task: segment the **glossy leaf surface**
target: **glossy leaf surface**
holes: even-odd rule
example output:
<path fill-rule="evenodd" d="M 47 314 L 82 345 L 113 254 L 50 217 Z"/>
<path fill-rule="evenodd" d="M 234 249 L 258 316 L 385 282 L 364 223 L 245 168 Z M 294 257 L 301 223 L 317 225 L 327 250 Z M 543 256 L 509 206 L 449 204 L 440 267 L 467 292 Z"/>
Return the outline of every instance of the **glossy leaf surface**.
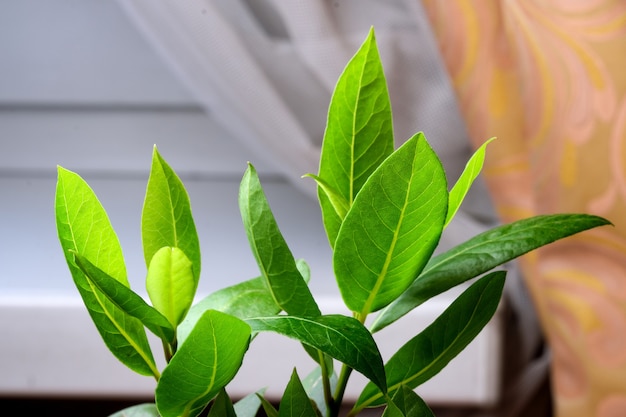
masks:
<path fill-rule="evenodd" d="M 79 254 L 92 261 L 94 265 L 124 285 L 128 287 L 125 264 L 118 238 L 114 231 L 107 215 L 93 191 L 81 177 L 70 171 L 58 166 L 58 175 L 55 202 L 55 211 L 57 232 L 67 263 L 75 284 L 94 323 L 109 350 L 123 363 L 136 372 L 143 375 L 158 375 L 143 325 L 139 320 L 129 316 L 113 303 L 88 280 L 74 261 L 74 253 Z"/>
<path fill-rule="evenodd" d="M 506 273 L 502 271 L 496 271 L 480 279 L 463 292 L 432 324 L 400 348 L 385 365 L 389 393 L 393 396 L 396 390 L 404 386 L 414 389 L 435 375 L 442 369 L 468 345 L 490 320 L 499 305 Z M 379 405 L 384 403 L 382 394 L 375 385 L 368 383 L 359 398 L 356 407 Z"/>
<path fill-rule="evenodd" d="M 188 334 L 196 320 L 207 310 L 211 309 L 223 312 L 232 315 L 241 319 L 270 316 L 278 314 L 281 310 L 277 305 L 262 277 L 257 277 L 216 291 L 210 294 L 192 306 L 186 318 L 179 328 L 179 340 L 184 340 L 185 335 Z M 307 263 L 303 259 L 298 259 L 295 264 L 306 282 L 310 281 L 310 269 Z"/>
<path fill-rule="evenodd" d="M 146 303 L 142 297 L 98 268 L 85 258 L 79 254 L 75 254 L 75 259 L 76 263 L 89 281 L 120 309 L 129 315 L 138 319 L 150 330 L 157 336 L 167 342 L 173 342 L 175 338 L 175 332 L 168 319 L 151 306 Z"/>
<path fill-rule="evenodd" d="M 337 204 L 350 206 L 359 191 L 369 176 L 387 156 L 393 152 L 394 144 L 391 107 L 385 78 L 376 43 L 375 34 L 372 28 L 364 42 L 345 68 L 337 83 L 331 100 L 321 153 L 319 172 L 317 176 L 319 185 L 318 194 L 322 211 L 323 220 L 331 246 L 333 247 L 342 219 L 339 214 L 342 210 L 337 210 Z M 327 192 L 332 189 L 332 194 Z"/>
<path fill-rule="evenodd" d="M 446 214 L 448 197 L 445 173 L 437 156 L 421 134 L 417 134 L 403 145 L 380 165 L 361 190 L 343 223 L 336 241 L 333 257 L 334 272 L 345 304 L 353 311 L 364 315 L 382 308 L 400 296 L 417 277 L 435 249 L 441 235 Z"/>
<path fill-rule="evenodd" d="M 163 247 L 154 254 L 149 266 L 146 281 L 146 288 L 153 306 L 167 318 L 174 328 L 183 320 L 193 301 L 198 282 L 193 275 L 193 264 L 180 248 L 170 247 Z"/>
<path fill-rule="evenodd" d="M 310 318 L 304 318 L 289 316 L 279 316 L 250 319 L 246 320 L 254 332 L 267 331 L 272 331 L 297 340 L 303 343 L 314 347 L 361 373 L 376 384 L 381 390 L 386 391 L 384 370 L 381 356 L 377 346 L 370 333 L 358 320 L 342 315 L 327 315 Z"/>
<path fill-rule="evenodd" d="M 163 371 L 156 388 L 156 403 L 162 417 L 197 416 L 216 395 L 223 388 L 232 380 L 242 363 L 244 355 L 248 348 L 251 334 L 249 326 L 238 318 L 210 309 L 201 316 L 194 328 Z"/>
<path fill-rule="evenodd" d="M 304 278 L 298 268 L 296 262 L 281 233 L 268 203 L 257 174 L 253 166 L 249 165 L 241 181 L 239 197 L 239 205 L 243 222 L 253 254 L 277 305 L 288 314 L 300 316 L 317 316 L 321 314 Z"/>
<path fill-rule="evenodd" d="M 476 236 L 446 252 L 432 258 L 418 279 L 394 302 L 379 313 L 372 325 L 372 331 L 376 332 L 392 323 L 429 299 L 457 285 L 518 257 L 530 251 L 558 240 L 589 229 L 610 224 L 606 219 L 597 216 L 582 214 L 557 214 L 536 216 L 491 229 Z"/>
<path fill-rule="evenodd" d="M 154 254 L 163 247 L 176 247 L 183 251 L 193 265 L 193 275 L 197 285 L 199 279 L 201 267 L 201 257 L 198 237 L 187 192 L 183 184 L 177 175 L 161 156 L 155 146 L 153 150 L 152 164 L 144 201 L 141 222 L 142 241 L 146 266 L 149 266 Z"/>

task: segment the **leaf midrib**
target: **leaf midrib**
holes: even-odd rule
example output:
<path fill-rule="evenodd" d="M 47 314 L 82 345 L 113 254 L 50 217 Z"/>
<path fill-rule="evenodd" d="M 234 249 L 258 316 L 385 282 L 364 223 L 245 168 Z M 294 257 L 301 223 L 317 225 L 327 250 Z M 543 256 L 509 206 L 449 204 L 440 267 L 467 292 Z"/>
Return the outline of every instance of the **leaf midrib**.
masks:
<path fill-rule="evenodd" d="M 484 297 L 484 288 L 482 293 L 479 297 L 477 301 L 470 317 L 466 324 L 461 331 L 457 333 L 456 337 L 448 344 L 448 348 L 445 349 L 438 355 L 425 367 L 420 371 L 416 373 L 409 378 L 406 378 L 388 388 L 388 392 L 390 393 L 397 389 L 406 383 L 411 382 L 431 369 L 451 348 L 457 342 L 473 320 L 477 313 L 479 304 Z M 366 408 L 367 406 L 383 396 L 381 392 L 377 393 L 361 404 L 362 408 Z"/>
<path fill-rule="evenodd" d="M 92 282 L 88 278 L 86 280 L 93 295 L 102 309 L 102 310 L 105 315 L 118 331 L 120 336 L 124 337 L 150 368 L 157 379 L 159 376 L 159 372 L 154 365 L 148 356 L 134 341 L 118 324 L 116 320 L 114 320 L 105 303 L 101 299 Z M 74 249 L 78 254 L 79 251 L 77 245 L 76 235 L 69 219 L 70 215 L 68 205 L 66 189 L 64 180 L 63 185 L 63 189 L 62 198 L 63 196 L 65 218 L 67 226 L 70 232 L 71 239 Z"/>

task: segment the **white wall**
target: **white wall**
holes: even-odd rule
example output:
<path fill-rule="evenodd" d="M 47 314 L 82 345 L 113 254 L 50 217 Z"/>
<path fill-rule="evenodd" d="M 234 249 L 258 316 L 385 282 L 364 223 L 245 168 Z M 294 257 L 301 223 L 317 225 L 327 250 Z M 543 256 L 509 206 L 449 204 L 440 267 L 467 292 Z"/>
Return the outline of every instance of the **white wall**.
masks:
<path fill-rule="evenodd" d="M 271 202 L 275 200 L 277 215 L 284 226 L 284 233 L 304 242 L 301 233 L 306 232 L 306 243 L 294 245 L 316 261 L 318 252 L 328 254 L 315 203 L 295 189 L 271 167 L 225 133 L 211 117 L 200 109 L 130 24 L 115 1 L 71 0 L 44 2 L 33 0 L 6 0 L 0 4 L 0 123 L 0 177 L 4 199 L 3 230 L 11 230 L 12 239 L 2 240 L 0 252 L 7 259 L 8 272 L 2 279 L 4 288 L 64 290 L 72 284 L 59 252 L 53 221 L 53 200 L 57 164 L 81 174 L 93 187 L 108 211 L 125 247 L 133 283 L 142 284 L 144 268 L 140 254 L 139 220 L 153 145 L 157 145 L 161 153 L 187 184 L 201 234 L 203 254 L 206 258 L 206 290 L 220 285 L 215 279 L 239 280 L 257 274 L 238 215 L 237 200 L 238 184 L 249 160 L 257 167 Z M 27 262 L 42 250 L 47 262 Z M 32 253 L 34 241 L 40 251 Z"/>

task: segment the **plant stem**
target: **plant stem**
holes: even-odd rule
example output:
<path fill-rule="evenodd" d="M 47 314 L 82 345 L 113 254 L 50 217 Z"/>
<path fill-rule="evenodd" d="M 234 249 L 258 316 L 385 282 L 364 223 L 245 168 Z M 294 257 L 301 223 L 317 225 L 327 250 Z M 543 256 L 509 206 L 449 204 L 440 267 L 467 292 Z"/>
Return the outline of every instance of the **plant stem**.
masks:
<path fill-rule="evenodd" d="M 176 351 L 177 347 L 177 341 L 175 340 L 174 342 L 170 343 L 164 340 L 162 340 L 162 344 L 164 352 L 166 363 L 170 363 L 169 362 L 173 356 Z"/>
<path fill-rule="evenodd" d="M 332 407 L 331 417 L 337 417 L 341 406 L 349 378 L 353 368 L 348 367 L 347 365 L 343 364 L 341 370 L 338 380 L 338 383 L 336 388 L 333 402 Z"/>
<path fill-rule="evenodd" d="M 339 410 L 341 406 L 349 378 L 353 369 L 347 366 L 348 365 L 343 364 L 338 380 L 338 383 L 335 391 L 333 409 L 331 415 L 333 417 L 337 417 Z M 355 318 L 362 324 L 364 324 L 368 315 L 366 314 L 353 313 Z"/>
<path fill-rule="evenodd" d="M 319 356 L 320 365 L 322 377 L 323 389 L 325 402 L 327 406 L 327 415 L 331 416 L 331 408 L 333 407 L 334 401 L 331 390 L 329 373 L 324 353 L 320 350 L 318 350 Z"/>
<path fill-rule="evenodd" d="M 353 369 L 344 364 L 343 364 L 338 380 L 337 388 L 335 392 L 334 401 L 333 413 L 330 415 L 333 417 L 337 417 L 339 410 L 341 406 L 349 378 Z M 354 317 L 362 324 L 364 324 L 367 318 L 367 314 L 354 313 Z M 351 410 L 347 417 L 354 415 L 353 410 Z"/>

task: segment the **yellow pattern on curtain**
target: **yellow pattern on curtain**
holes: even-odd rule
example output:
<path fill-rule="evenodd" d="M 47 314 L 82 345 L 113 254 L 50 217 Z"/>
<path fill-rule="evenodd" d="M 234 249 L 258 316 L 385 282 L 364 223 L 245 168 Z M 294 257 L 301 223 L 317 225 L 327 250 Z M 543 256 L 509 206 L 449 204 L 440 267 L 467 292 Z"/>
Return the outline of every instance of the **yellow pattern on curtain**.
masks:
<path fill-rule="evenodd" d="M 583 212 L 601 215 L 613 222 L 615 226 L 595 229 L 554 244 L 523 258 L 522 267 L 553 356 L 551 370 L 556 417 L 626 417 L 626 0 L 422 0 L 436 35 L 474 145 L 478 146 L 492 135 L 499 138 L 490 145 L 484 173 L 499 215 L 506 222 L 537 214 L 564 212 Z"/>

